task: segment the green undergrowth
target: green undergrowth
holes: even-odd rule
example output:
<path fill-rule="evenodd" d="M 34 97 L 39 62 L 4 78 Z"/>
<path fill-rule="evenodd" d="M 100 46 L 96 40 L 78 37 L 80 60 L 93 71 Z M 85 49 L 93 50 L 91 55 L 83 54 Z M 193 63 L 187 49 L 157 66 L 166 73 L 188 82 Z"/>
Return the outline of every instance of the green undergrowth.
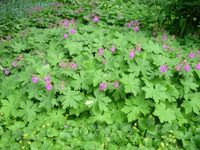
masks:
<path fill-rule="evenodd" d="M 136 149 L 145 150 L 168 150 L 187 149 L 196 150 L 200 148 L 200 120 L 199 116 L 200 110 L 200 79 L 199 61 L 200 55 L 198 44 L 188 41 L 183 45 L 178 42 L 174 36 L 170 36 L 165 32 L 159 32 L 153 36 L 145 30 L 142 21 L 133 26 L 139 26 L 139 31 L 126 27 L 130 19 L 121 20 L 121 25 L 115 22 L 116 18 L 111 19 L 101 12 L 80 11 L 76 15 L 72 9 L 64 9 L 68 6 L 55 6 L 52 14 L 52 10 L 45 10 L 37 15 L 36 19 L 26 20 L 23 25 L 27 29 L 14 34 L 13 38 L 1 41 L 0 50 L 0 149 L 9 150 L 23 149 L 40 150 L 46 149 L 53 150 L 97 150 L 107 149 L 112 150 Z M 59 7 L 63 9 L 54 9 Z"/>

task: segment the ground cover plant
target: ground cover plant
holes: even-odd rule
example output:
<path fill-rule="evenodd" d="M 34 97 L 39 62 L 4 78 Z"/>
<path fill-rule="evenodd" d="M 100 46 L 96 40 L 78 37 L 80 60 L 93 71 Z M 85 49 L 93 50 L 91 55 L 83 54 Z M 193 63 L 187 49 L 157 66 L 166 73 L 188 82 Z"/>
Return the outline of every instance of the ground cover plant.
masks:
<path fill-rule="evenodd" d="M 98 150 L 135 149 L 146 150 L 164 150 L 189 149 L 196 150 L 200 148 L 200 120 L 199 116 L 200 110 L 200 79 L 200 55 L 199 44 L 188 40 L 183 46 L 178 42 L 175 36 L 170 35 L 166 32 L 156 32 L 150 33 L 144 19 L 150 17 L 143 8 L 148 7 L 142 4 L 132 8 L 136 14 L 145 14 L 140 16 L 131 16 L 129 11 L 117 14 L 113 6 L 111 11 L 104 6 L 93 4 L 86 4 L 84 8 L 74 5 L 53 2 L 52 6 L 29 18 L 23 18 L 24 23 L 20 25 L 20 32 L 15 33 L 14 37 L 0 42 L 0 116 L 0 148 L 6 150 L 26 149 L 37 150 L 49 149 L 56 150 L 69 150 L 73 149 Z M 118 5 L 118 11 L 129 4 L 122 4 L 121 9 Z"/>

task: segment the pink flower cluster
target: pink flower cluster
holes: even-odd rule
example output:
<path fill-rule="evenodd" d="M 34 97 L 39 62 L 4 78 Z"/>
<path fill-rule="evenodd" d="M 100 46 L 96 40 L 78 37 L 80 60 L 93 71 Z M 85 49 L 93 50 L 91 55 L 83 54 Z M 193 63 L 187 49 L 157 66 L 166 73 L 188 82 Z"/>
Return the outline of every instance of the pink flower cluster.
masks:
<path fill-rule="evenodd" d="M 167 40 L 167 35 L 165 34 L 162 35 L 162 40 L 165 41 Z"/>
<path fill-rule="evenodd" d="M 103 56 L 104 52 L 104 47 L 103 49 L 102 47 L 98 49 L 98 54 L 99 56 Z M 110 49 L 111 52 L 114 53 L 115 53 L 116 49 L 116 47 L 112 45 Z"/>
<path fill-rule="evenodd" d="M 167 65 L 161 65 L 160 68 L 160 72 L 163 73 L 167 71 L 168 69 Z"/>
<path fill-rule="evenodd" d="M 77 68 L 77 64 L 74 62 L 67 62 L 61 61 L 59 64 L 60 67 L 63 68 L 67 68 L 67 67 L 73 70 L 76 70 Z"/>
<path fill-rule="evenodd" d="M 98 55 L 101 56 L 104 54 L 104 49 L 103 48 L 99 48 L 98 51 Z"/>
<path fill-rule="evenodd" d="M 33 75 L 32 77 L 32 81 L 33 83 L 37 83 L 39 80 L 39 78 L 37 76 Z"/>
<path fill-rule="evenodd" d="M 107 83 L 105 82 L 101 82 L 99 85 L 99 90 L 101 91 L 105 91 L 107 87 Z M 119 82 L 120 81 L 116 80 L 112 83 L 112 85 L 116 90 L 119 86 Z"/>
<path fill-rule="evenodd" d="M 185 60 L 183 63 L 180 63 L 175 66 L 175 70 L 177 71 L 181 71 L 183 69 L 187 72 L 189 72 L 191 70 L 191 66 L 189 64 L 189 62 L 188 64 Z M 168 69 L 167 65 L 161 65 L 160 68 L 160 72 L 163 73 L 167 71 Z M 200 70 L 200 62 L 198 63 L 193 67 L 197 70 Z"/>
<path fill-rule="evenodd" d="M 92 21 L 96 23 L 99 22 L 100 19 L 99 16 L 95 15 L 92 20 Z"/>
<path fill-rule="evenodd" d="M 134 50 L 131 50 L 129 54 L 129 58 L 131 59 L 134 58 L 135 54 Z"/>
<path fill-rule="evenodd" d="M 131 21 L 127 23 L 127 27 L 130 28 L 132 27 L 135 32 L 138 32 L 139 30 L 139 23 L 140 25 L 139 21 L 135 20 L 136 21 Z"/>
<path fill-rule="evenodd" d="M 67 29 L 69 29 L 69 33 L 71 34 L 75 34 L 76 33 L 75 26 L 76 25 L 75 22 L 74 18 L 70 20 L 66 19 L 63 21 L 63 26 Z M 63 35 L 64 39 L 67 39 L 69 35 L 66 33 Z"/>
<path fill-rule="evenodd" d="M 195 57 L 195 53 L 191 53 L 193 52 L 189 53 L 188 57 L 192 59 L 193 58 Z"/>
<path fill-rule="evenodd" d="M 53 87 L 51 83 L 50 76 L 45 76 L 44 78 L 46 90 L 50 91 L 52 88 Z"/>
<path fill-rule="evenodd" d="M 50 91 L 52 88 L 53 87 L 51 83 L 50 76 L 46 76 L 44 77 L 45 87 L 47 91 Z M 39 79 L 37 76 L 33 75 L 31 79 L 33 83 L 38 83 Z"/>

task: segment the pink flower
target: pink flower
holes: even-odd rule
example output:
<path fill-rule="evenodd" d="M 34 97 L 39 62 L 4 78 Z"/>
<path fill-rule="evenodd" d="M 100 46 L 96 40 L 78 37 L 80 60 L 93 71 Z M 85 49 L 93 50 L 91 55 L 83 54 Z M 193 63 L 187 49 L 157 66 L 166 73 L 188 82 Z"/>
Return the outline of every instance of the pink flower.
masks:
<path fill-rule="evenodd" d="M 119 86 L 119 81 L 115 80 L 117 81 L 114 81 L 113 86 L 114 88 L 118 88 Z"/>
<path fill-rule="evenodd" d="M 106 89 L 107 85 L 106 83 L 102 82 L 101 84 L 100 82 L 99 89 L 100 91 L 104 91 Z"/>
<path fill-rule="evenodd" d="M 64 34 L 64 37 L 65 39 L 68 38 L 68 34 Z"/>
<path fill-rule="evenodd" d="M 187 56 L 190 58 L 194 58 L 195 57 L 195 53 L 191 53 Z"/>
<path fill-rule="evenodd" d="M 132 50 L 131 52 L 130 50 L 129 56 L 131 59 L 135 56 L 135 52 Z"/>
<path fill-rule="evenodd" d="M 166 72 L 168 68 L 167 67 L 166 65 L 161 65 L 160 68 L 160 72 L 162 73 Z"/>
<path fill-rule="evenodd" d="M 76 32 L 76 31 L 73 27 L 71 30 L 70 28 L 70 33 L 73 34 L 77 33 Z"/>
<path fill-rule="evenodd" d="M 184 68 L 186 72 L 190 71 L 190 67 L 189 64 L 186 64 Z"/>
<path fill-rule="evenodd" d="M 179 71 L 180 71 L 182 66 L 183 65 L 179 64 L 176 66 L 176 70 Z"/>
<path fill-rule="evenodd" d="M 111 51 L 114 53 L 116 49 L 113 45 L 111 48 Z"/>
<path fill-rule="evenodd" d="M 165 33 L 162 37 L 162 40 L 165 41 L 167 40 L 167 35 Z"/>
<path fill-rule="evenodd" d="M 94 22 L 99 22 L 99 16 L 94 16 L 93 21 Z"/>
<path fill-rule="evenodd" d="M 65 19 L 63 22 L 64 27 L 68 28 L 68 20 Z"/>
<path fill-rule="evenodd" d="M 13 60 L 12 65 L 14 68 L 17 67 L 17 63 L 18 62 L 14 61 Z"/>
<path fill-rule="evenodd" d="M 198 50 L 197 54 L 199 54 L 200 56 L 200 50 Z"/>
<path fill-rule="evenodd" d="M 99 48 L 98 51 L 98 53 L 101 57 L 103 55 L 104 51 L 104 49 L 103 48 Z"/>
<path fill-rule="evenodd" d="M 168 49 L 168 47 L 165 43 L 163 46 L 163 49 Z"/>
<path fill-rule="evenodd" d="M 38 77 L 34 76 L 32 76 L 32 81 L 33 83 L 37 83 L 39 81 Z"/>
<path fill-rule="evenodd" d="M 77 68 L 77 64 L 73 62 L 71 62 L 68 64 L 71 69 L 76 70 Z"/>
<path fill-rule="evenodd" d="M 52 84 L 50 83 L 46 83 L 45 88 L 46 86 L 46 90 L 50 91 L 52 88 Z"/>
<path fill-rule="evenodd" d="M 67 63 L 66 63 L 63 61 L 62 60 L 59 64 L 59 66 L 63 68 L 67 67 Z"/>
<path fill-rule="evenodd" d="M 140 52 L 141 52 L 141 47 L 138 43 L 138 45 L 136 45 L 136 50 Z"/>
<path fill-rule="evenodd" d="M 127 25 L 128 28 L 131 28 L 132 24 L 132 22 L 128 22 Z"/>
<path fill-rule="evenodd" d="M 46 83 L 50 83 L 51 81 L 50 80 L 50 76 L 46 76 L 45 75 L 44 80 Z"/>
<path fill-rule="evenodd" d="M 75 23 L 75 19 L 74 18 L 70 20 L 70 22 L 73 26 Z"/>
<path fill-rule="evenodd" d="M 134 28 L 133 26 L 133 30 L 136 32 L 140 31 L 139 30 L 139 26 L 135 26 Z"/>
<path fill-rule="evenodd" d="M 200 63 L 196 64 L 195 68 L 198 70 L 200 70 Z"/>
<path fill-rule="evenodd" d="M 7 68 L 3 70 L 3 71 L 6 76 L 10 74 L 10 70 Z"/>

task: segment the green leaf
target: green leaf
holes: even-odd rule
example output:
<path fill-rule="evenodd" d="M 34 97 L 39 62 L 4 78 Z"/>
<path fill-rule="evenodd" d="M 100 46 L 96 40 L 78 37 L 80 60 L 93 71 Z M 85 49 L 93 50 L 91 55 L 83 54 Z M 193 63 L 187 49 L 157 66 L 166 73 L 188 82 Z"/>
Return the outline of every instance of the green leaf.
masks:
<path fill-rule="evenodd" d="M 125 93 L 132 93 L 136 96 L 140 90 L 140 79 L 136 78 L 135 77 L 133 74 L 129 74 L 129 75 L 124 74 L 121 80 L 120 80 L 124 85 L 125 89 Z"/>
<path fill-rule="evenodd" d="M 196 91 L 199 86 L 200 85 L 196 84 L 193 78 L 185 78 L 187 79 L 183 79 L 182 78 L 181 83 L 184 87 L 184 92 L 187 93 L 191 91 L 189 90 L 193 90 Z"/>
<path fill-rule="evenodd" d="M 52 126 L 54 126 L 58 128 L 60 127 L 64 127 L 64 125 L 66 122 L 67 121 L 64 115 L 65 111 L 62 109 L 58 109 L 60 110 L 53 110 L 47 113 L 47 117 L 44 118 L 46 122 L 50 124 Z"/>
<path fill-rule="evenodd" d="M 84 44 L 80 42 L 76 42 L 76 43 L 68 39 L 68 40 L 64 46 L 66 48 L 69 50 L 70 56 L 74 55 L 75 54 L 80 54 L 82 50 L 83 45 Z"/>
<path fill-rule="evenodd" d="M 75 74 L 72 76 L 75 80 L 74 79 L 71 83 L 73 87 L 77 90 L 83 89 L 88 90 L 89 90 L 89 85 L 91 84 L 94 74 L 92 73 L 87 72 L 87 73 L 84 71 L 80 71 L 80 74 Z"/>
<path fill-rule="evenodd" d="M 20 107 L 21 109 L 19 111 L 19 115 L 27 122 L 31 122 L 36 119 L 37 112 L 39 112 L 39 109 L 36 104 L 33 104 L 33 102 L 29 100 L 28 100 L 24 102 L 21 102 Z"/>
<path fill-rule="evenodd" d="M 142 46 L 144 49 L 144 50 L 149 52 L 152 53 L 152 52 L 156 54 L 160 54 L 164 53 L 163 49 L 162 48 L 159 44 L 154 42 L 151 40 L 150 40 L 147 42 L 142 44 Z"/>
<path fill-rule="evenodd" d="M 143 118 L 142 118 L 138 120 L 138 125 L 141 130 L 150 130 L 150 131 L 154 130 L 155 124 L 155 120 L 152 116 L 148 117 L 150 116 Z"/>
<path fill-rule="evenodd" d="M 140 96 L 136 96 L 138 97 L 131 97 L 130 99 L 126 99 L 126 100 L 124 108 L 122 108 L 122 113 L 123 111 L 126 115 L 127 113 L 128 121 L 129 122 L 134 121 L 138 119 L 142 114 L 145 115 L 147 115 L 150 111 L 150 105 L 149 101 L 144 99 L 144 97 Z"/>
<path fill-rule="evenodd" d="M 188 99 L 189 100 L 185 100 L 182 105 L 182 106 L 185 110 L 186 114 L 191 113 L 192 111 L 197 114 L 199 115 L 200 111 L 200 93 L 193 93 L 195 94 L 191 94 Z"/>
<path fill-rule="evenodd" d="M 58 52 L 60 53 L 56 53 L 56 51 L 48 51 L 47 55 L 47 59 L 49 63 L 55 66 L 56 65 L 60 62 L 61 62 L 62 58 L 63 60 L 64 54 L 65 53 Z"/>
<path fill-rule="evenodd" d="M 147 61 L 145 57 L 140 58 L 142 57 L 138 58 L 135 58 L 136 63 L 131 63 L 130 62 L 128 71 L 132 73 L 130 74 L 132 74 L 137 77 L 138 76 L 139 76 L 140 71 L 144 76 L 147 75 L 151 74 L 151 67 L 149 61 Z"/>
<path fill-rule="evenodd" d="M 26 49 L 26 45 L 21 42 L 15 42 L 12 46 L 12 47 L 14 50 L 12 51 L 19 53 L 24 50 Z"/>
<path fill-rule="evenodd" d="M 53 108 L 55 108 L 53 107 L 58 105 L 58 103 L 57 101 L 54 97 L 50 96 L 45 96 L 43 92 L 42 95 L 42 96 L 38 98 L 40 100 L 39 107 L 45 108 L 48 112 L 49 111 Z"/>
<path fill-rule="evenodd" d="M 58 136 L 59 132 L 54 128 L 48 128 L 46 132 L 47 133 L 47 137 L 53 137 Z"/>
<path fill-rule="evenodd" d="M 66 92 L 64 92 L 64 96 L 62 98 L 62 105 L 64 109 L 68 107 L 78 108 L 78 102 L 82 100 L 83 100 L 84 97 L 83 96 L 79 91 L 74 91 L 72 90 L 68 87 L 66 90 Z"/>
<path fill-rule="evenodd" d="M 50 65 L 48 64 L 42 65 L 38 63 L 35 64 L 36 72 L 42 76 L 44 76 L 50 73 L 51 69 Z"/>
<path fill-rule="evenodd" d="M 19 92 L 15 92 L 13 95 L 9 95 L 8 98 L 8 100 L 4 99 L 6 100 L 1 100 L 2 105 L 0 109 L 0 112 L 4 114 L 6 117 L 15 116 L 16 116 L 18 111 L 17 110 L 19 107 L 21 98 L 21 94 Z"/>
<path fill-rule="evenodd" d="M 109 97 L 105 96 L 106 95 L 102 92 L 98 90 L 95 90 L 94 93 L 95 97 L 88 97 L 88 100 L 85 102 L 88 102 L 88 104 L 89 105 L 85 104 L 90 107 L 92 106 L 92 109 L 94 113 L 101 113 L 98 111 L 108 111 L 108 105 L 111 101 L 111 99 Z"/>
<path fill-rule="evenodd" d="M 147 86 L 146 84 L 146 87 L 141 88 L 145 91 L 145 98 L 153 98 L 157 104 L 159 101 L 165 101 L 163 100 L 167 99 L 167 95 L 166 90 L 168 89 L 160 84 L 155 84 L 155 87 L 154 84 L 150 83 L 147 84 L 147 83 L 146 82 Z"/>
<path fill-rule="evenodd" d="M 170 108 L 166 108 L 166 104 L 164 103 L 158 103 L 160 104 L 156 104 L 154 113 L 153 114 L 159 118 L 161 123 L 165 122 L 169 122 L 170 123 L 174 120 L 176 119 L 175 111 L 174 110 Z"/>

